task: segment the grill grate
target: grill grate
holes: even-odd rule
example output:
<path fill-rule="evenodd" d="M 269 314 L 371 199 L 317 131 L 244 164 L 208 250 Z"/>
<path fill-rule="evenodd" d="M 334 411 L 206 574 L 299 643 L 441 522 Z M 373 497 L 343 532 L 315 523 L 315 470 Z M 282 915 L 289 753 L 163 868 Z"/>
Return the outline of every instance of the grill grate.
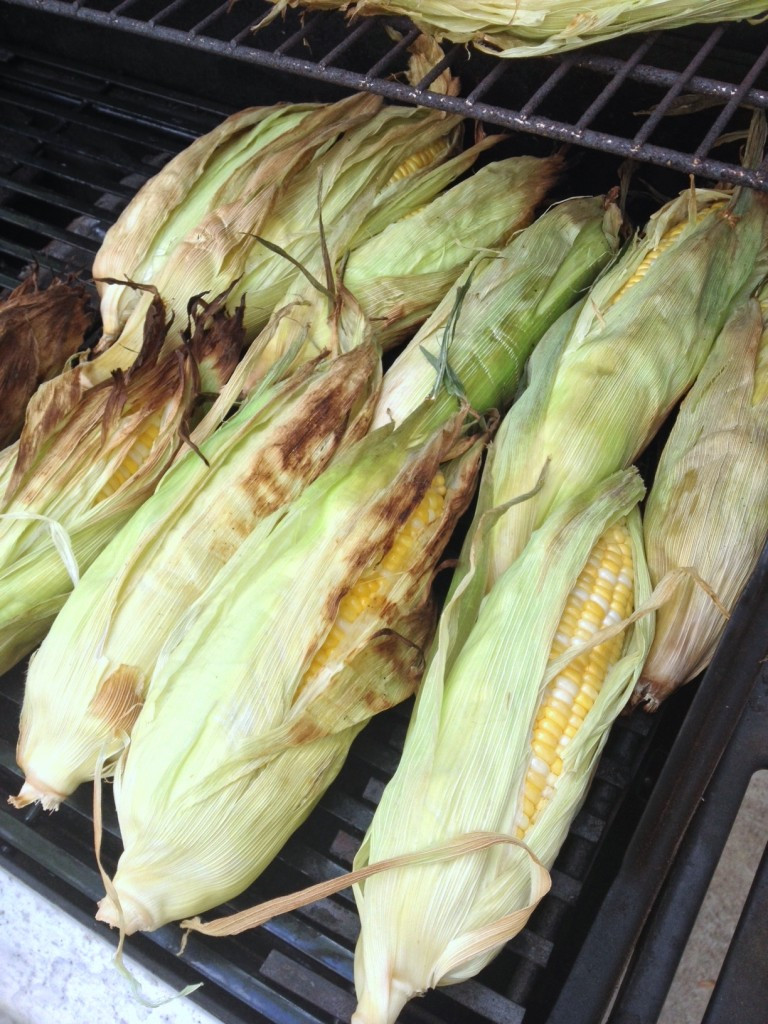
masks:
<path fill-rule="evenodd" d="M 749 639 L 743 625 L 765 620 L 768 610 L 753 600 L 722 660 L 742 681 L 742 691 L 729 702 L 714 673 L 686 719 L 691 692 L 676 695 L 654 719 L 638 714 L 616 724 L 592 787 L 553 872 L 553 889 L 521 935 L 474 981 L 434 993 L 408 1006 L 402 1024 L 596 1024 L 625 960 L 750 688 L 752 663 L 762 655 L 764 631 Z M 117 72 L 105 75 L 76 63 L 16 47 L 0 53 L 0 286 L 11 287 L 32 262 L 59 273 L 77 268 L 86 273 L 103 234 L 140 183 L 175 152 L 255 95 L 219 104 Z M 323 1024 L 347 1020 L 352 1003 L 352 955 L 357 927 L 351 895 L 343 894 L 273 922 L 258 932 L 217 942 L 193 935 L 183 959 L 176 956 L 180 934 L 174 926 L 131 940 L 134 954 L 178 987 L 200 979 L 206 984 L 194 997 L 224 1021 Z M 512 112 L 489 102 L 500 95 L 515 97 L 515 116 L 534 124 L 542 111 L 553 110 L 576 81 L 570 126 L 556 122 L 589 146 L 589 125 L 610 125 L 614 103 L 627 112 L 627 90 L 641 87 L 644 105 L 655 88 L 668 106 L 685 92 L 718 101 L 723 113 L 701 112 L 685 122 L 704 127 L 689 151 L 706 157 L 707 135 L 721 132 L 729 100 L 740 97 L 766 108 L 768 93 L 760 92 L 762 71 L 733 85 L 711 77 L 714 60 L 736 30 L 717 28 L 703 34 L 675 72 L 650 64 L 664 45 L 663 36 L 630 41 L 623 56 L 608 50 L 537 62 L 532 70 L 510 74 L 512 66 L 455 48 L 446 58 L 465 80 L 464 109 Z M 204 0 L 180 0 L 164 6 L 151 0 L 84 5 L 5 0 L 0 13 L 29 6 L 36 12 L 58 8 L 97 31 L 129 29 L 176 43 L 303 75 L 302 69 L 276 60 L 291 54 L 318 82 L 344 69 L 346 87 L 397 88 L 395 98 L 420 102 L 431 97 L 383 77 L 402 70 L 408 37 L 394 46 L 375 20 L 348 30 L 340 19 L 306 18 L 270 26 L 269 37 L 250 34 L 251 5 L 242 2 L 234 28 L 223 6 L 214 9 Z M 7 866 L 93 927 L 93 906 L 103 892 L 91 850 L 90 795 L 86 788 L 56 815 L 11 812 L 1 797 L 19 787 L 14 751 L 23 673 L 20 669 L 0 680 L 0 854 Z M 346 870 L 384 785 L 394 769 L 405 732 L 406 710 L 399 709 L 373 721 L 358 739 L 341 774 L 309 820 L 251 891 L 223 909 L 233 911 Z M 646 958 L 644 971 L 629 973 L 614 1024 L 640 1019 L 663 991 L 661 975 Z M 724 1006 L 719 1021 L 732 1019 L 724 1007 L 729 984 L 764 995 L 766 982 L 756 967 L 738 973 L 734 960 L 714 995 Z M 706 758 L 677 805 L 671 798 L 692 748 L 685 744 L 700 733 Z M 622 864 L 622 852 L 633 835 L 635 855 L 663 836 L 648 876 Z M 106 813 L 105 862 L 112 871 L 119 848 L 114 813 Z M 632 137 L 644 143 L 669 126 L 659 107 Z M 679 873 L 672 893 L 686 892 L 685 845 L 674 866 Z M 671 747 L 676 754 L 664 770 L 665 789 L 653 785 Z M 760 1013 L 739 1010 L 744 1024 L 762 1021 Z M 660 911 L 647 925 L 648 936 L 665 921 Z M 257 50 L 255 43 L 269 38 L 272 51 Z M 754 909 L 767 886 L 756 883 Z M 699 868 L 697 891 L 709 876 Z M 294 53 L 305 50 L 313 59 L 301 61 Z M 682 721 L 688 732 L 673 743 Z M 335 25 L 321 37 L 320 25 Z"/>
<path fill-rule="evenodd" d="M 756 38 L 766 43 L 764 32 L 728 26 L 631 37 L 564 56 L 526 61 L 502 61 L 457 45 L 449 50 L 444 63 L 463 75 L 468 88 L 460 97 L 446 97 L 428 91 L 437 69 L 414 87 L 403 82 L 407 44 L 418 33 L 404 20 L 388 18 L 363 19 L 349 27 L 338 13 L 304 15 L 293 12 L 254 33 L 253 28 L 272 7 L 263 0 L 242 0 L 231 9 L 212 0 L 120 0 L 4 0 L 10 4 L 131 33 L 261 67 L 357 90 L 368 90 L 397 101 L 432 106 L 473 117 L 498 126 L 710 178 L 768 190 L 768 171 L 741 169 L 735 150 L 732 159 L 719 158 L 718 139 L 731 127 L 740 105 L 768 109 L 768 46 L 753 54 Z M 680 150 L 678 134 L 664 121 L 684 96 L 723 107 L 714 117 L 705 114 L 698 122 L 698 140 L 689 150 Z M 652 89 L 651 109 L 639 116 L 629 115 L 627 86 L 638 82 Z M 386 30 L 391 25 L 406 33 L 401 43 L 393 43 Z M 572 112 L 565 101 L 575 91 L 579 100 Z"/>

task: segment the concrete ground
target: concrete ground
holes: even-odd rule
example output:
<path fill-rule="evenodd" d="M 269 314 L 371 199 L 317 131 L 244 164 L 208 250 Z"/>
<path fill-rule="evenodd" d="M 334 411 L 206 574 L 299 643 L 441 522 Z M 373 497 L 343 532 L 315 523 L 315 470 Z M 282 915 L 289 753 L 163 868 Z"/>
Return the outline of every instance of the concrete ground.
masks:
<path fill-rule="evenodd" d="M 710 888 L 701 909 L 687 947 L 678 969 L 658 1024 L 698 1024 L 703 1016 L 722 962 L 761 857 L 768 841 L 768 770 L 754 774 Z"/>

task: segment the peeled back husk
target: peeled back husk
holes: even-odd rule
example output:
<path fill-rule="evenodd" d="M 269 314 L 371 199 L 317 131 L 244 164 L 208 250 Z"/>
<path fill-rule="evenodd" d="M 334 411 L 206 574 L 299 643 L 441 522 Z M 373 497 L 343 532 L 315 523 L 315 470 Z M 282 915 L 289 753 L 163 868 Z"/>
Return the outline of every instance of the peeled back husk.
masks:
<path fill-rule="evenodd" d="M 732 610 L 755 565 L 768 533 L 768 304 L 768 287 L 735 309 L 681 408 L 663 451 L 646 505 L 644 535 L 649 567 L 654 585 L 668 572 L 682 568 L 693 569 L 716 596 L 721 608 L 693 577 L 686 579 L 657 611 L 655 640 L 632 699 L 653 711 L 672 691 L 706 669 L 726 624 L 726 613 Z"/>
<path fill-rule="evenodd" d="M 523 799 L 523 780 L 530 760 L 533 723 L 552 671 L 547 663 L 566 600 L 599 537 L 610 525 L 627 519 L 635 562 L 635 604 L 647 597 L 650 587 L 642 562 L 641 529 L 635 506 L 645 490 L 635 471 L 625 471 L 554 509 L 507 571 L 497 579 L 479 607 L 471 595 L 485 538 L 478 533 L 477 550 L 465 554 L 463 582 L 446 605 L 410 725 L 400 766 L 385 792 L 354 864 L 357 869 L 390 857 L 438 849 L 464 835 L 483 833 L 514 837 Z M 553 795 L 525 836 L 524 844 L 504 843 L 459 857 L 382 871 L 355 888 L 362 928 L 356 952 L 355 983 L 359 1000 L 354 1024 L 392 1024 L 407 1000 L 432 987 L 467 980 L 484 967 L 519 929 L 540 895 L 531 884 L 540 866 L 550 867 L 585 794 L 609 727 L 628 697 L 650 643 L 651 624 L 645 619 L 625 628 L 623 648 L 579 732 L 566 749 L 562 771 Z"/>
<path fill-rule="evenodd" d="M 351 332 L 344 341 L 352 351 L 336 359 L 321 354 L 280 383 L 263 382 L 213 436 L 205 422 L 195 435 L 200 441 L 200 455 L 188 451 L 90 567 L 68 599 L 31 664 L 26 683 L 16 758 L 27 779 L 15 802 L 18 807 L 37 799 L 49 810 L 102 767 L 108 771 L 125 746 L 159 655 L 193 604 L 256 527 L 293 500 L 323 470 L 337 450 L 367 431 L 380 378 L 380 360 L 361 314 L 352 307 L 342 322 Z M 263 341 L 291 317 L 287 314 L 265 330 Z M 322 323 L 322 303 L 318 301 L 313 312 Z"/>
<path fill-rule="evenodd" d="M 110 896 L 102 900 L 98 917 L 130 933 L 203 911 L 242 891 L 267 865 L 336 775 L 357 732 L 373 714 L 406 698 L 414 689 L 423 664 L 423 645 L 430 626 L 429 584 L 449 533 L 472 493 L 483 437 L 456 446 L 464 419 L 463 410 L 444 429 L 424 434 L 424 416 L 417 414 L 395 431 L 388 428 L 374 432 L 332 464 L 301 496 L 269 533 L 252 534 L 191 611 L 184 635 L 158 664 L 121 770 L 116 773 L 115 794 L 124 848 L 113 883 L 120 905 Z M 320 665 L 315 661 L 336 621 L 341 602 L 367 569 L 374 570 L 426 493 L 441 466 L 445 475 L 445 504 L 381 598 L 370 605 Z"/>

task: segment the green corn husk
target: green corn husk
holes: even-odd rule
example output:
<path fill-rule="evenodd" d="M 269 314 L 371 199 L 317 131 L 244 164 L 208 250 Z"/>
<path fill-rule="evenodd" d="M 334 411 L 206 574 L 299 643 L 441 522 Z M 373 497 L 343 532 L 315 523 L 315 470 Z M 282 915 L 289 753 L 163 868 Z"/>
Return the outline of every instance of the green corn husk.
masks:
<path fill-rule="evenodd" d="M 422 648 L 431 625 L 430 582 L 447 537 L 471 497 L 484 438 L 461 438 L 463 410 L 445 428 L 425 433 L 424 412 L 417 413 L 396 430 L 378 429 L 338 459 L 298 498 L 278 523 L 267 521 L 249 536 L 192 611 L 183 636 L 158 665 L 123 764 L 115 776 L 115 794 L 124 848 L 109 896 L 102 900 L 98 917 L 131 933 L 212 907 L 245 888 L 266 866 L 336 775 L 358 730 L 374 714 L 411 694 L 423 664 Z M 368 606 L 322 664 L 316 662 L 343 601 L 368 567 L 378 567 L 434 481 L 441 467 L 447 492 L 441 511 L 391 571 L 383 599 Z"/>
<path fill-rule="evenodd" d="M 273 179 L 264 175 L 271 144 L 298 126 L 308 114 L 319 109 L 317 104 L 279 105 L 272 107 L 250 108 L 234 114 L 178 154 L 142 187 L 107 233 L 94 261 L 93 273 L 101 299 L 100 308 L 104 338 L 110 341 L 117 337 L 140 295 L 126 284 L 105 284 L 101 278 L 125 279 L 142 284 L 151 284 L 171 252 L 210 211 L 228 205 L 246 193 L 254 198 L 261 190 L 273 188 Z"/>
<path fill-rule="evenodd" d="M 563 163 L 558 156 L 542 160 L 530 157 L 518 157 L 490 164 L 406 217 L 392 223 L 378 234 L 352 251 L 344 267 L 343 284 L 352 292 L 375 325 L 380 343 L 385 350 L 404 337 L 429 316 L 476 253 L 500 246 L 531 221 L 535 209 L 543 199 L 558 176 Z"/>
<path fill-rule="evenodd" d="M 30 276 L 0 304 L 0 447 L 6 446 L 18 437 L 23 425 L 26 406 L 39 384 L 61 372 L 67 359 L 82 345 L 91 321 L 85 288 L 77 282 L 54 280 L 45 290 L 39 290 L 35 276 Z"/>
<path fill-rule="evenodd" d="M 461 836 L 481 833 L 514 836 L 523 798 L 522 785 L 529 759 L 533 723 L 549 679 L 560 671 L 547 662 L 567 598 L 599 537 L 611 524 L 627 520 L 634 557 L 635 605 L 645 600 L 651 590 L 642 555 L 641 528 L 636 506 L 645 489 L 635 471 L 624 471 L 557 507 L 532 537 L 522 554 L 501 575 L 481 602 L 486 577 L 481 565 L 491 556 L 483 520 L 494 513 L 487 508 L 499 459 L 484 471 L 475 543 L 466 543 L 458 573 L 462 581 L 447 604 L 409 728 L 401 762 L 383 797 L 355 862 L 355 869 L 395 856 L 440 849 Z M 525 846 L 506 843 L 453 859 L 382 871 L 355 888 L 362 929 L 356 953 L 355 979 L 359 1002 L 354 1024 L 392 1024 L 407 1000 L 431 987 L 465 980 L 479 971 L 521 927 L 542 892 L 532 891 L 532 855 L 545 867 L 550 867 L 584 796 L 610 725 L 628 698 L 651 641 L 652 624 L 642 617 L 635 626 L 627 626 L 622 651 L 574 740 L 567 747 L 555 792 L 525 835 Z"/>
<path fill-rule="evenodd" d="M 498 253 L 477 257 L 386 374 L 373 425 L 397 422 L 413 411 L 432 389 L 442 347 L 446 345 L 447 363 L 471 406 L 480 412 L 505 406 L 513 396 L 530 350 L 557 318 L 575 302 L 617 250 L 621 217 L 615 204 L 597 197 L 567 200 L 550 209 Z M 452 397 L 443 389 L 435 404 L 436 416 L 443 415 Z"/>
<path fill-rule="evenodd" d="M 380 360 L 362 314 L 347 300 L 337 323 L 350 354 L 332 360 L 321 355 L 278 384 L 264 381 L 225 424 L 211 435 L 206 423 L 194 433 L 206 462 L 193 452 L 186 453 L 80 580 L 29 667 L 16 757 L 27 778 L 14 804 L 19 808 L 35 800 L 52 810 L 82 782 L 92 778 L 101 762 L 108 769 L 124 748 L 161 650 L 190 607 L 258 524 L 290 502 L 323 470 L 335 452 L 366 433 L 380 382 Z M 287 323 L 299 331 L 295 313 L 279 317 L 256 344 L 268 344 L 270 334 Z M 321 327 L 326 323 L 322 296 L 309 311 Z M 210 411 L 211 427 L 217 425 L 218 407 Z"/>
<path fill-rule="evenodd" d="M 59 389 L 59 404 L 47 400 L 48 392 L 40 388 L 29 404 L 23 433 L 4 474 L 6 484 L 0 504 L 0 585 L 4 597 L 0 608 L 0 672 L 5 671 L 38 644 L 81 573 L 151 493 L 172 462 L 183 440 L 187 420 L 203 380 L 227 379 L 242 345 L 241 332 L 220 320 L 220 312 L 200 316 L 208 329 L 197 330 L 187 346 L 165 357 L 159 354 L 164 338 L 163 304 L 157 300 L 154 317 L 149 318 L 142 352 L 132 368 L 95 388 L 80 388 L 76 375 L 65 374 L 70 387 Z"/>
<path fill-rule="evenodd" d="M 550 510 L 579 490 L 632 463 L 656 431 L 670 409 L 695 379 L 735 300 L 745 297 L 764 276 L 766 215 L 765 199 L 749 191 L 724 206 L 722 193 L 697 190 L 670 203 L 651 219 L 643 241 L 637 241 L 591 290 L 580 309 L 568 311 L 540 342 L 529 364 L 527 388 L 500 428 L 498 445 L 507 448 L 507 438 L 514 436 L 510 462 L 492 501 L 497 506 L 532 490 L 543 472 L 543 483 L 534 497 L 511 508 L 496 528 L 498 559 L 490 566 L 491 579 L 500 574 L 504 560 L 521 552 L 534 529 L 542 523 Z M 655 255 L 643 275 L 638 273 L 649 253 Z"/>
<path fill-rule="evenodd" d="M 453 0 L 299 0 L 272 0 L 279 12 L 288 7 L 308 7 L 314 9 L 343 9 L 356 16 L 386 14 L 411 18 L 424 32 L 455 42 L 474 42 L 479 48 L 505 58 L 529 57 L 570 50 L 630 33 L 671 29 L 693 24 L 756 18 L 768 12 L 766 0 L 611 0 L 593 0 L 587 5 L 581 0 L 477 0 L 472 4 Z"/>
<path fill-rule="evenodd" d="M 649 567 L 654 585 L 669 571 L 680 568 L 692 568 L 711 589 L 724 609 L 731 612 L 757 561 L 768 532 L 768 289 L 764 286 L 758 296 L 735 309 L 680 410 L 660 460 L 644 516 L 644 535 Z M 632 699 L 652 711 L 675 689 L 696 676 L 708 666 L 727 620 L 710 596 L 692 579 L 687 579 L 657 612 L 655 640 Z"/>

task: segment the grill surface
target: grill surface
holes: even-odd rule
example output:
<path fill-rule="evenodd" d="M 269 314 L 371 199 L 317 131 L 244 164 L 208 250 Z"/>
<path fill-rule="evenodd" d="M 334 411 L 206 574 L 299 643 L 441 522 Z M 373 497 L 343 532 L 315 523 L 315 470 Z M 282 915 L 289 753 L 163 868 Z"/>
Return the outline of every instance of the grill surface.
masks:
<path fill-rule="evenodd" d="M 638 36 L 554 58 L 526 61 L 501 61 L 457 45 L 448 49 L 444 63 L 465 76 L 465 89 L 460 97 L 444 97 L 427 91 L 439 69 L 435 69 L 414 88 L 402 82 L 407 45 L 418 32 L 404 20 L 379 18 L 361 19 L 349 28 L 340 14 L 305 14 L 293 12 L 254 33 L 253 28 L 272 7 L 263 0 L 242 0 L 234 5 L 208 0 L 4 0 L 8 4 L 130 33 L 256 66 L 357 90 L 369 90 L 401 102 L 416 102 L 476 117 L 491 124 L 711 178 L 768 189 L 768 172 L 740 168 L 735 148 L 730 159 L 721 156 L 717 141 L 733 127 L 734 116 L 742 103 L 765 110 L 768 105 L 768 50 L 765 34 L 739 25 Z M 680 149 L 679 132 L 663 120 L 681 106 L 701 110 L 689 148 Z M 641 83 L 650 89 L 651 102 L 641 115 L 631 104 L 631 83 Z M 387 33 L 387 25 L 401 29 L 403 39 L 395 44 Z"/>
<path fill-rule="evenodd" d="M 646 957 L 631 965 L 612 1018 L 614 1024 L 654 1020 L 682 942 L 663 939 L 688 890 L 695 889 L 697 899 L 685 899 L 687 917 L 694 913 L 720 850 L 716 842 L 707 844 L 707 856 L 695 861 L 695 884 L 689 880 L 690 846 L 705 826 L 696 817 L 680 854 L 677 848 L 734 729 L 738 730 L 723 764 L 738 760 L 738 782 L 717 776 L 720 830 L 725 836 L 740 799 L 744 774 L 768 764 L 764 728 L 751 727 L 749 759 L 737 755 L 746 726 L 738 721 L 747 700 L 765 716 L 765 681 L 755 677 L 768 640 L 763 622 L 768 621 L 767 558 L 729 637 L 686 718 L 693 687 L 674 697 L 654 719 L 640 714 L 620 721 L 614 729 L 585 806 L 576 820 L 553 873 L 553 889 L 525 930 L 477 980 L 431 994 L 409 1006 L 400 1019 L 408 1024 L 596 1024 L 612 995 L 639 934 Z M 174 153 L 237 106 L 275 99 L 264 82 L 236 102 L 206 100 L 120 72 L 104 74 L 9 40 L 0 61 L 0 284 L 10 288 L 34 261 L 54 272 L 88 268 L 104 233 L 141 182 Z M 130 940 L 134 953 L 177 986 L 202 979 L 206 986 L 193 997 L 226 1021 L 325 1024 L 347 1020 L 353 1005 L 352 956 L 357 926 L 351 894 L 345 893 L 242 936 L 217 942 L 194 935 L 183 958 L 176 957 L 180 934 L 174 926 Z M 317 809 L 257 884 L 225 910 L 234 910 L 340 873 L 348 867 L 387 779 L 394 770 L 406 727 L 407 708 L 379 717 L 361 734 L 341 775 Z M 91 925 L 95 902 L 103 893 L 91 850 L 90 793 L 86 787 L 56 815 L 14 812 L 0 803 L 0 855 L 12 870 Z M 57 6 L 89 22 L 97 40 L 100 23 L 155 33 L 161 28 L 195 48 L 224 20 L 224 8 L 191 35 L 183 20 L 206 5 L 179 0 L 150 24 L 148 0 L 130 0 L 107 10 L 43 1 L 34 11 Z M 655 80 L 672 81 L 642 62 L 662 40 L 646 40 L 634 66 L 618 57 L 579 56 L 520 74 L 538 83 L 531 94 L 531 111 L 538 110 L 568 75 L 580 82 L 627 67 L 624 84 L 643 85 L 643 103 Z M 713 999 L 709 1024 L 731 1021 L 725 995 L 735 987 L 752 991 L 754 999 L 738 1017 L 742 1024 L 763 1024 L 768 980 L 753 963 L 746 974 L 734 956 Z M 14 750 L 23 675 L 21 667 L 0 682 L 0 797 L 19 788 Z M 361 27 L 352 41 L 337 18 L 339 37 L 322 64 L 311 36 L 314 74 L 321 75 L 344 55 L 351 61 L 377 60 L 376 76 L 397 68 L 390 40 L 378 57 L 370 38 L 381 26 Z M 510 68 L 493 65 L 462 102 L 471 102 L 504 86 Z M 105 866 L 112 872 L 120 848 L 114 812 L 106 809 Z M 245 24 L 228 50 L 258 54 Z M 755 884 L 752 917 L 768 892 L 764 872 Z M 285 37 L 284 52 L 309 44 L 291 38 L 289 25 L 270 28 Z M 23 12 L 7 22 L 22 41 L 25 37 Z M 742 947 L 757 942 L 745 919 Z M 585 108 L 581 119 L 593 124 L 601 111 Z M 370 75 L 366 85 L 402 86 Z M 22 9 L 5 1 L 0 19 Z M 723 682 L 730 672 L 738 685 L 729 692 Z M 723 42 L 718 28 L 705 39 Z M 648 919 L 659 891 L 664 899 Z"/>

